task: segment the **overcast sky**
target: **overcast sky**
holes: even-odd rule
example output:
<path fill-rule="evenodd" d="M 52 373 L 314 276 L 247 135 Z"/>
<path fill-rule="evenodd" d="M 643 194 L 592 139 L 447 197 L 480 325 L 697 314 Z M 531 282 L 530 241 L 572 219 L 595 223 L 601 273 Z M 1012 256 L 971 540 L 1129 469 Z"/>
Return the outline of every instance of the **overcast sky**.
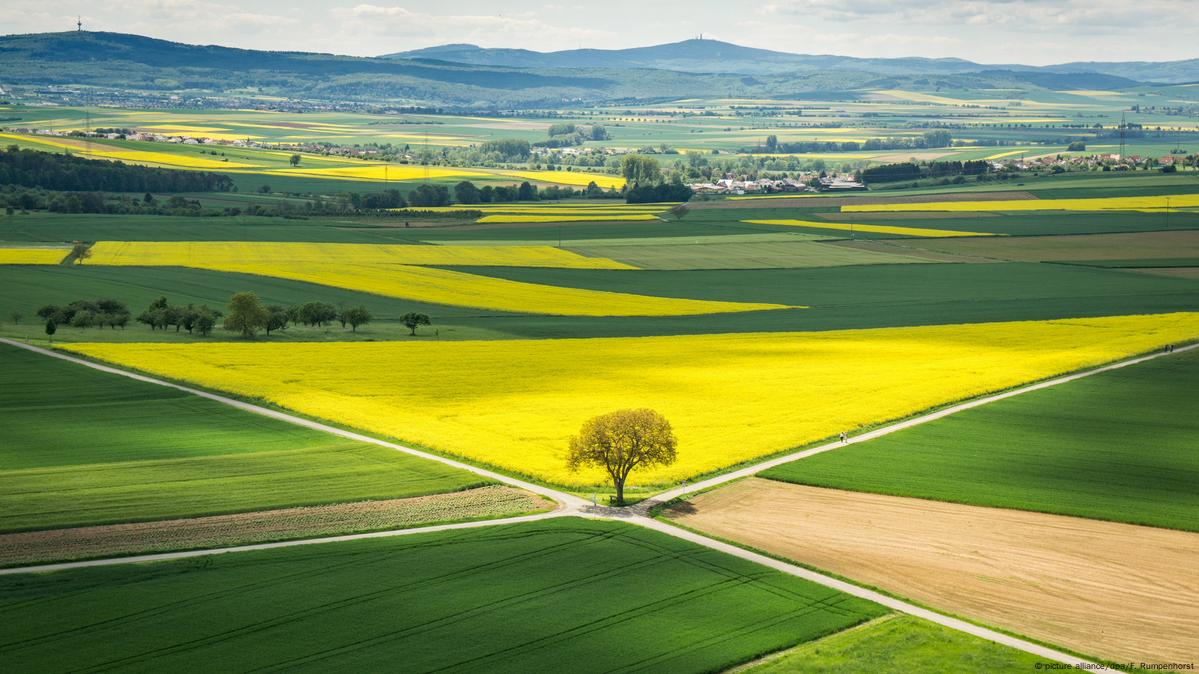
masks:
<path fill-rule="evenodd" d="M 467 42 L 490 47 L 519 47 L 543 51 L 583 47 L 618 48 L 656 44 L 702 35 L 739 44 L 791 52 L 884 57 L 902 56 L 959 57 L 987 63 L 1045 64 L 1077 60 L 1172 60 L 1199 57 L 1194 31 L 1199 0 L 798 0 L 660 2 L 652 0 L 616 0 L 548 3 L 519 0 L 458 0 L 454 2 L 370 2 L 302 0 L 3 0 L 0 4 L 0 32 L 9 33 L 42 32 L 72 29 L 76 14 L 82 15 L 85 29 L 134 33 L 177 41 L 261 49 L 316 51 L 369 56 L 453 42 Z"/>

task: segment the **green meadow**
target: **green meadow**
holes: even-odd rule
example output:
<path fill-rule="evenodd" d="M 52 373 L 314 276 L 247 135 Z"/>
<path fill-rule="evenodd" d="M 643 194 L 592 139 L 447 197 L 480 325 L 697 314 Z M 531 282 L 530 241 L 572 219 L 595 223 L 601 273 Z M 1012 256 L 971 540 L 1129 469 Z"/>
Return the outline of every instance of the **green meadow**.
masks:
<path fill-rule="evenodd" d="M 544 671 L 607 672 L 617 670 L 712 672 L 843 629 L 885 613 L 883 607 L 662 534 L 619 522 L 561 518 L 536 523 L 240 553 L 198 559 L 68 571 L 34 576 L 0 576 L 0 606 L 8 624 L 0 642 L 0 658 L 17 671 L 114 669 L 160 671 L 204 664 L 205 668 L 247 670 L 267 667 L 303 671 L 402 669 L 406 671 Z"/>
<path fill-rule="evenodd" d="M 487 482 L 474 475 L 376 446 L 359 443 L 238 410 L 176 390 L 102 372 L 0 344 L 0 427 L 4 428 L 4 441 L 0 446 L 0 532 L 150 520 L 338 502 L 404 497 L 459 490 Z"/>
<path fill-rule="evenodd" d="M 939 674 L 966 672 L 1011 672 L 1034 671 L 1043 661 L 1036 656 L 905 615 L 888 615 L 866 624 L 801 645 L 776 657 L 768 657 L 761 663 L 743 670 L 748 674 L 783 674 L 800 671 L 812 674 L 873 674 L 877 672 L 923 672 Z"/>

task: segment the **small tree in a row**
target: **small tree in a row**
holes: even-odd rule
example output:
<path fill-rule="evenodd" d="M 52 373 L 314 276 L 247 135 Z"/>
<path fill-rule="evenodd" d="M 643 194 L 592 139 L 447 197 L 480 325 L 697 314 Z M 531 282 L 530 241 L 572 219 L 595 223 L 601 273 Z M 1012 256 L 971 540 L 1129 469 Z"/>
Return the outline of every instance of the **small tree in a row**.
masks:
<path fill-rule="evenodd" d="M 205 305 L 198 306 L 190 304 L 185 307 L 171 306 L 165 297 L 160 297 L 151 302 L 148 308 L 138 316 L 137 321 L 148 325 L 153 329 L 165 330 L 169 327 L 174 327 L 176 332 L 184 329 L 190 334 L 198 333 L 202 336 L 210 335 L 222 313 Z"/>

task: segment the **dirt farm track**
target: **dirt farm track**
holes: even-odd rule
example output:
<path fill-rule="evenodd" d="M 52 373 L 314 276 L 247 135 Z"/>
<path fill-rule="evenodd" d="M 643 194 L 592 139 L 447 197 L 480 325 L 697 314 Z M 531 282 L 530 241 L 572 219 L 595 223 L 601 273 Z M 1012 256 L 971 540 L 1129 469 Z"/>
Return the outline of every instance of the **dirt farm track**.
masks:
<path fill-rule="evenodd" d="M 817 488 L 752 478 L 703 495 L 670 514 L 673 519 L 689 527 L 808 564 L 952 613 L 1113 661 L 1199 662 L 1199 534 L 1077 518 Z"/>

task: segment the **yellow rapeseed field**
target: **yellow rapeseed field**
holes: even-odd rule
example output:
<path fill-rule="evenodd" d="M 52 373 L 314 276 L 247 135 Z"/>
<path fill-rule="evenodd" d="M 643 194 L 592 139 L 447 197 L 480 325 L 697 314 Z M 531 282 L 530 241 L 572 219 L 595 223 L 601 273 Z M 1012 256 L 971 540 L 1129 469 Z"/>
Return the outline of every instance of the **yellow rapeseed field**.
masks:
<path fill-rule="evenodd" d="M 644 485 L 676 481 L 949 402 L 1119 358 L 1199 336 L 1199 312 L 1156 315 L 816 332 L 469 342 L 239 343 L 106 343 L 65 345 L 68 349 L 111 362 L 271 402 L 307 414 L 394 437 L 556 483 L 583 486 L 603 481 L 598 470 L 572 475 L 564 467 L 567 440 L 589 417 L 621 408 L 651 407 L 665 414 L 680 438 L 677 464 L 633 474 L 632 482 Z"/>
<path fill-rule="evenodd" d="M 567 171 L 518 171 L 500 170 L 497 174 L 520 178 L 526 180 L 578 186 L 585 186 L 594 181 L 598 187 L 606 189 L 611 188 L 620 189 L 626 183 L 623 177 L 614 175 Z"/>
<path fill-rule="evenodd" d="M 1141 211 L 1161 211 L 1167 208 L 1186 208 L 1199 206 L 1199 194 L 1179 194 L 1173 195 L 1059 199 L 1032 199 L 1010 200 L 901 203 L 848 205 L 840 207 L 842 212 L 952 211 L 1043 211 L 1048 210 L 1081 211 L 1124 210 Z"/>
<path fill-rule="evenodd" d="M 70 251 L 62 248 L 47 248 L 18 247 L 14 248 L 0 248 L 0 264 L 56 265 L 60 263 Z"/>
<path fill-rule="evenodd" d="M 600 213 L 591 215 L 569 214 L 560 215 L 550 214 L 540 214 L 536 215 L 524 214 L 492 214 L 481 217 L 475 222 L 482 223 L 525 223 L 558 222 L 616 221 L 646 221 L 659 219 L 654 215 L 646 213 L 629 214 L 625 213 L 617 213 L 611 214 Z"/>
<path fill-rule="evenodd" d="M 669 209 L 670 205 L 636 206 L 619 206 L 540 204 L 524 202 L 518 202 L 511 204 L 461 204 L 450 206 L 420 206 L 388 209 L 394 211 L 402 211 L 411 210 L 425 212 L 458 212 L 466 210 L 479 211 L 485 214 L 571 215 L 662 213 Z"/>
<path fill-rule="evenodd" d="M 466 178 L 487 176 L 488 174 L 473 170 L 450 167 L 403 165 L 368 164 L 359 166 L 325 167 L 304 167 L 292 169 L 280 169 L 268 172 L 279 175 L 299 175 L 331 179 L 356 180 L 398 181 L 452 178 Z"/>
<path fill-rule="evenodd" d="M 164 165 L 182 168 L 214 169 L 254 168 L 255 165 L 197 157 L 187 154 L 123 149 L 81 139 L 63 139 L 40 136 L 0 133 L 0 138 L 14 139 L 66 150 L 84 156 L 118 160 L 131 163 Z"/>
<path fill-rule="evenodd" d="M 993 236 L 989 233 L 898 226 L 837 223 L 822 221 L 811 221 L 792 219 L 775 219 L 773 220 L 745 220 L 744 223 L 753 224 L 791 226 L 806 228 L 902 235 L 917 237 L 955 237 L 978 236 Z"/>
<path fill-rule="evenodd" d="M 581 289 L 508 280 L 462 272 L 416 266 L 421 264 L 539 266 L 597 269 L 633 269 L 627 265 L 604 258 L 591 258 L 546 246 L 416 246 L 396 245 L 227 242 L 98 242 L 87 264 L 129 266 L 183 266 L 218 271 L 275 277 L 431 303 L 525 313 L 572 316 L 677 316 L 796 308 L 775 304 L 693 300 Z"/>
<path fill-rule="evenodd" d="M 122 242 L 100 241 L 93 246 L 88 264 L 126 266 L 182 266 L 204 268 L 227 264 L 291 265 L 302 264 L 338 265 L 383 264 L 454 266 L 506 266 L 584 269 L 634 269 L 629 265 L 605 258 L 589 257 L 551 246 L 468 245 L 463 246 L 367 244 L 347 243 L 202 241 L 196 242 Z"/>

